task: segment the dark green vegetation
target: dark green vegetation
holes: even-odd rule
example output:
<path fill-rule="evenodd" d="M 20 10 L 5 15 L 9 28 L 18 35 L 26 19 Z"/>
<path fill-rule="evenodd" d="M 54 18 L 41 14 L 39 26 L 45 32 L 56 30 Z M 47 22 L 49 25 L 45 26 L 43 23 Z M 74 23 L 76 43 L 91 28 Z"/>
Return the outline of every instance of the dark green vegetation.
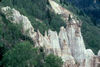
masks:
<path fill-rule="evenodd" d="M 63 63 L 61 59 L 60 58 L 53 55 L 50 55 L 46 56 L 44 52 L 39 52 L 41 51 L 37 48 L 35 48 L 31 45 L 33 44 L 30 44 L 30 43 L 26 41 L 27 42 L 18 43 L 18 44 L 14 46 L 15 47 L 11 49 L 5 53 L 2 61 L 4 66 L 7 67 L 61 67 Z"/>
<path fill-rule="evenodd" d="M 39 48 L 34 48 L 34 44 L 30 38 L 26 36 L 24 36 L 21 32 L 21 26 L 19 25 L 15 25 L 11 23 L 7 20 L 6 20 L 5 16 L 0 13 L 0 57 L 2 57 L 3 59 L 0 58 L 0 65 L 7 67 L 9 66 L 12 67 L 32 67 L 34 65 L 36 67 L 61 67 L 62 63 L 61 59 L 60 58 L 53 55 L 46 56 L 44 53 L 39 50 Z M 38 28 L 43 35 L 45 30 L 46 32 L 50 27 L 50 29 L 55 30 L 56 30 L 58 33 L 61 26 L 66 26 L 66 25 L 62 19 L 61 19 L 60 15 L 55 14 L 51 9 L 49 4 L 47 0 L 2 0 L 2 2 L 0 2 L 0 7 L 3 6 L 9 6 L 18 10 L 23 14 L 28 17 L 32 24 L 35 29 L 35 32 Z M 75 14 L 76 14 L 77 18 L 80 18 L 83 23 L 82 28 L 82 33 L 85 41 L 86 47 L 92 49 L 96 54 L 100 47 L 100 28 L 96 27 L 91 20 L 87 15 L 85 15 L 84 11 L 80 10 L 77 8 L 72 6 L 70 3 L 66 2 L 63 0 L 61 3 L 63 7 L 67 8 L 68 9 Z M 23 65 L 24 64 L 26 65 Z"/>
<path fill-rule="evenodd" d="M 52 54 L 48 55 L 45 59 L 46 63 L 46 67 L 62 67 L 63 62 L 62 62 L 61 58 L 57 57 Z"/>
<path fill-rule="evenodd" d="M 11 49 L 5 53 L 3 59 L 2 58 L 2 62 L 4 66 L 5 67 L 61 67 L 63 63 L 61 59 L 62 58 L 57 57 L 53 55 L 50 55 L 46 56 L 44 52 L 42 52 L 37 48 L 35 48 L 32 46 L 33 45 L 28 42 L 21 42 L 23 43 L 19 43 L 16 45 Z"/>
<path fill-rule="evenodd" d="M 34 42 L 32 42 L 32 40 L 26 36 L 24 36 L 21 32 L 21 26 L 17 25 L 15 25 L 11 23 L 7 20 L 5 19 L 5 15 L 4 17 L 0 12 L 0 66 L 9 67 L 33 67 L 31 66 L 38 67 L 61 67 L 63 63 L 61 59 L 61 58 L 58 57 L 53 55 L 48 55 L 48 56 L 44 54 L 42 47 L 41 50 L 38 48 L 34 48 Z M 51 65 L 52 64 L 54 65 Z"/>
<path fill-rule="evenodd" d="M 15 25 L 10 22 L 11 21 L 6 20 L 5 16 L 0 12 L 0 58 L 1 56 L 0 61 L 0 66 L 11 67 L 32 67 L 34 64 L 34 67 L 61 67 L 62 63 L 62 61 L 59 57 L 52 55 L 48 55 L 48 56 L 43 52 L 41 52 L 39 48 L 34 48 L 34 43 L 29 37 L 25 36 L 21 33 L 21 25 Z M 9 6 L 18 10 L 23 14 L 27 16 L 30 20 L 35 29 L 35 32 L 38 28 L 43 35 L 44 33 L 44 31 L 49 29 L 50 27 L 53 30 L 57 30 L 59 33 L 59 30 L 61 26 L 65 26 L 65 25 L 64 21 L 60 18 L 60 16 L 54 13 L 50 10 L 50 7 L 47 1 L 48 0 L 37 0 L 39 1 L 35 0 L 2 0 L 1 4 L 0 2 L 0 7 L 7 6 Z M 49 61 L 50 60 L 52 61 Z M 54 62 L 56 63 L 53 63 Z M 52 64 L 54 65 L 51 65 Z"/>
<path fill-rule="evenodd" d="M 96 0 L 98 2 L 94 3 L 95 0 L 64 0 L 67 2 L 69 1 L 70 3 L 82 10 L 92 19 L 94 25 L 99 26 L 100 26 L 100 0 Z"/>
<path fill-rule="evenodd" d="M 9 6 L 18 10 L 22 13 L 20 14 L 23 14 L 28 17 L 36 31 L 38 28 L 43 35 L 45 33 L 43 33 L 46 29 L 47 31 L 50 27 L 52 30 L 55 30 L 59 32 L 60 27 L 62 26 L 66 26 L 66 25 L 62 19 L 61 19 L 59 15 L 55 14 L 54 12 L 49 9 L 51 9 L 49 5 L 48 0 L 37 0 L 39 1 L 35 0 L 5 0 L 7 1 L 3 0 L 2 0 L 1 4 L 0 2 L 1 6 Z"/>

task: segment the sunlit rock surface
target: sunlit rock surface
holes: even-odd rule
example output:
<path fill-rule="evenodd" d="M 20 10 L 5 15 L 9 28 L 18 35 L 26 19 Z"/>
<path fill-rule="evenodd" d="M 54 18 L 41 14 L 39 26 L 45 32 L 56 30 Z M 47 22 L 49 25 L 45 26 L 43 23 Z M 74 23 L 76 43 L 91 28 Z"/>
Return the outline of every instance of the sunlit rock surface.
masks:
<path fill-rule="evenodd" d="M 99 62 L 98 56 L 94 55 L 94 54 L 91 49 L 86 49 L 85 46 L 83 38 L 81 32 L 81 24 L 82 22 L 75 17 L 71 12 L 62 7 L 58 4 L 55 2 L 51 0 L 49 0 L 51 6 L 55 13 L 62 14 L 62 19 L 63 17 L 66 22 L 67 26 L 66 28 L 62 27 L 60 28 L 60 32 L 58 33 L 55 31 L 50 30 L 46 31 L 45 30 L 45 35 L 43 36 L 39 31 L 39 29 L 36 33 L 34 30 L 34 28 L 31 24 L 31 23 L 27 17 L 20 14 L 20 12 L 14 9 L 12 9 L 9 7 L 4 7 L 1 9 L 2 13 L 6 16 L 6 20 L 7 19 L 13 23 L 18 24 L 22 24 L 22 33 L 25 35 L 29 36 L 35 43 L 35 47 L 43 47 L 45 51 L 46 54 L 48 54 L 52 53 L 60 57 L 61 57 L 64 62 L 63 67 L 96 67 L 99 65 L 95 64 Z M 69 22 L 68 18 L 70 14 L 71 19 Z M 100 52 L 99 50 L 98 55 L 99 56 L 100 56 Z"/>
<path fill-rule="evenodd" d="M 98 56 L 100 56 L 100 49 L 98 52 Z"/>
<path fill-rule="evenodd" d="M 36 31 L 35 33 L 33 26 L 32 27 L 31 23 L 27 17 L 20 14 L 20 12 L 14 9 L 11 9 L 11 8 L 7 6 L 8 7 L 4 7 L 1 9 L 2 13 L 4 13 L 6 17 L 6 20 L 7 18 L 10 22 L 11 20 L 11 23 L 19 24 L 22 25 L 22 30 L 23 34 L 28 36 L 32 38 L 34 40 L 36 35 Z"/>

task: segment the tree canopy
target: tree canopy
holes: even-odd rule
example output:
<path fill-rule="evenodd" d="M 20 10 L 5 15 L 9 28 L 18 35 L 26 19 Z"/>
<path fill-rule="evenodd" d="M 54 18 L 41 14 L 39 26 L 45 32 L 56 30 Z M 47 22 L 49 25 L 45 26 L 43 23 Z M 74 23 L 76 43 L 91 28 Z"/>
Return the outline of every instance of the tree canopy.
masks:
<path fill-rule="evenodd" d="M 41 52 L 40 52 L 38 48 L 34 48 L 32 44 L 27 41 L 23 42 L 16 44 L 14 48 L 11 49 L 5 53 L 3 59 L 2 58 L 2 63 L 4 67 L 61 67 L 63 63 L 62 62 L 61 58 L 50 54 L 51 55 L 45 55 L 45 53 Z"/>

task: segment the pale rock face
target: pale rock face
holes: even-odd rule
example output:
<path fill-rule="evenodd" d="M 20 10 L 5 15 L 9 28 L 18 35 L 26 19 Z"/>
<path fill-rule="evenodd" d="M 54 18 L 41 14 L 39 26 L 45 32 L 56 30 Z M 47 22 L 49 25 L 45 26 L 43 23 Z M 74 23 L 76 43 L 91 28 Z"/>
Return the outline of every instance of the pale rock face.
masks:
<path fill-rule="evenodd" d="M 74 24 L 71 24 L 68 28 L 67 26 L 67 31 L 68 35 L 69 43 L 72 54 L 78 63 L 83 62 L 84 58 L 85 47 L 82 36 L 81 37 L 80 28 L 75 26 L 77 25 L 73 23 Z"/>
<path fill-rule="evenodd" d="M 51 0 L 49 0 L 50 4 L 53 4 L 50 6 L 54 9 L 55 13 L 61 14 L 61 12 L 62 12 L 60 8 L 57 8 L 60 6 L 58 4 Z M 55 8 L 56 8 L 56 9 L 55 10 Z"/>
<path fill-rule="evenodd" d="M 48 32 L 48 36 L 50 40 L 51 44 L 51 45 L 53 48 L 54 54 L 60 56 L 61 54 L 61 50 L 59 42 L 58 36 L 56 31 L 53 31 L 49 30 Z"/>
<path fill-rule="evenodd" d="M 63 14 L 62 15 L 63 18 L 67 18 L 66 23 L 67 23 L 67 27 L 66 28 L 62 27 L 60 29 L 60 33 L 59 31 L 58 35 L 56 31 L 48 30 L 48 35 L 46 31 L 44 37 L 39 31 L 35 32 L 33 26 L 32 27 L 31 23 L 27 17 L 20 14 L 17 10 L 13 9 L 12 9 L 9 7 L 3 7 L 2 9 L 2 13 L 6 16 L 6 20 L 7 19 L 13 23 L 18 24 L 22 24 L 22 26 L 23 34 L 28 36 L 35 42 L 35 46 L 38 47 L 44 47 L 46 54 L 48 54 L 52 53 L 60 57 L 61 57 L 64 62 L 64 63 L 63 67 L 93 67 L 92 63 L 93 64 L 96 63 L 92 61 L 94 61 L 94 56 L 95 56 L 91 49 L 86 49 L 85 46 L 83 38 L 81 32 L 81 24 L 79 20 L 77 20 L 74 18 L 73 17 L 72 13 L 71 13 L 65 9 L 60 6 L 60 5 L 55 2 L 51 0 L 49 0 L 52 7 L 55 12 L 59 14 Z M 68 21 L 68 15 L 71 14 L 72 18 L 71 22 Z M 100 56 L 100 50 L 98 53 L 98 56 Z M 12 12 L 9 12 L 10 11 Z"/>
<path fill-rule="evenodd" d="M 74 58 L 72 57 L 70 49 L 68 43 L 69 45 L 68 40 L 68 38 L 66 29 L 63 27 L 61 27 L 59 34 L 59 40 L 61 48 L 61 56 L 63 60 L 66 64 L 67 65 L 74 65 L 75 63 Z"/>
<path fill-rule="evenodd" d="M 96 63 L 98 63 L 94 66 L 99 67 L 100 67 L 100 51 L 99 49 L 98 54 L 96 58 Z"/>
<path fill-rule="evenodd" d="M 47 54 L 54 53 L 50 40 L 51 39 L 47 36 L 47 32 L 44 37 L 44 46 Z"/>
<path fill-rule="evenodd" d="M 44 40 L 43 36 L 39 31 L 38 29 L 37 33 L 37 37 L 36 35 L 37 41 L 36 39 L 37 43 L 36 41 L 37 45 L 35 46 L 39 46 L 43 47 L 44 45 Z"/>
<path fill-rule="evenodd" d="M 100 56 L 100 49 L 98 52 L 98 56 Z"/>
<path fill-rule="evenodd" d="M 63 18 L 65 18 L 66 23 L 67 21 L 67 26 L 66 30 L 67 32 L 65 36 L 64 34 L 65 38 L 67 34 L 67 40 L 65 40 L 65 43 L 68 39 L 67 45 L 68 44 L 71 51 L 72 55 L 77 63 L 79 64 L 78 67 L 92 67 L 91 63 L 93 62 L 94 52 L 93 54 L 92 50 L 86 50 L 83 38 L 81 32 L 81 28 L 80 30 L 81 25 L 80 21 L 75 18 L 72 13 L 71 13 L 59 5 L 58 7 L 58 4 L 55 4 L 55 6 L 53 6 L 54 2 L 53 4 L 54 1 L 53 0 L 49 0 L 52 7 L 55 12 L 56 13 L 61 14 Z M 72 19 L 71 18 L 71 22 L 68 21 L 68 16 L 70 15 Z M 61 40 L 63 44 L 63 40 L 61 38 Z M 61 10 L 56 10 L 59 9 Z"/>
<path fill-rule="evenodd" d="M 31 39 L 32 38 L 36 45 L 34 46 L 39 47 L 44 47 L 47 54 L 54 53 L 54 54 L 59 56 L 64 60 L 62 61 L 67 62 L 66 66 L 67 65 L 72 63 L 75 64 L 74 58 L 72 57 L 70 49 L 68 45 L 68 41 L 66 29 L 62 27 L 61 32 L 60 30 L 59 37 L 56 31 L 49 30 L 48 32 L 48 36 L 46 32 L 44 37 L 40 32 L 39 33 L 39 29 L 36 33 L 34 30 L 34 29 L 31 24 L 27 17 L 20 14 L 17 10 L 13 9 L 12 9 L 9 7 L 5 7 L 3 8 L 2 9 L 2 13 L 4 13 L 7 19 L 13 23 L 18 24 L 22 24 L 22 28 L 24 35 L 28 35 Z M 10 12 L 9 14 L 8 11 L 10 10 L 12 12 L 10 16 Z M 10 20 L 9 17 L 13 19 L 14 20 Z M 9 16 L 7 15 L 8 13 L 9 15 Z"/>
<path fill-rule="evenodd" d="M 36 37 L 36 32 L 34 30 L 33 25 L 32 27 L 31 23 L 27 17 L 20 14 L 19 11 L 15 10 L 16 9 L 11 9 L 11 8 L 7 6 L 8 7 L 4 7 L 1 9 L 2 13 L 4 13 L 7 19 L 13 23 L 19 24 L 23 24 L 22 25 L 23 34 L 28 36 L 32 38 L 34 41 L 35 35 Z"/>
<path fill-rule="evenodd" d="M 65 13 L 68 14 L 64 16 L 69 16 L 69 14 L 72 14 L 70 11 L 66 10 L 63 8 L 53 0 L 49 0 L 49 4 L 50 3 L 52 8 L 55 12 L 55 13 L 59 14 L 63 14 Z"/>
<path fill-rule="evenodd" d="M 85 65 L 85 67 L 92 67 L 94 63 L 93 64 L 94 59 L 94 55 L 95 56 L 92 50 L 91 49 L 87 49 L 85 52 L 86 56 Z"/>
<path fill-rule="evenodd" d="M 84 57 L 85 51 L 85 47 L 82 35 L 81 36 L 81 32 L 80 27 L 78 22 L 73 19 L 68 23 L 67 24 L 66 30 L 67 32 L 67 36 L 69 44 L 72 54 L 72 55 L 78 63 L 82 63 L 85 58 Z"/>

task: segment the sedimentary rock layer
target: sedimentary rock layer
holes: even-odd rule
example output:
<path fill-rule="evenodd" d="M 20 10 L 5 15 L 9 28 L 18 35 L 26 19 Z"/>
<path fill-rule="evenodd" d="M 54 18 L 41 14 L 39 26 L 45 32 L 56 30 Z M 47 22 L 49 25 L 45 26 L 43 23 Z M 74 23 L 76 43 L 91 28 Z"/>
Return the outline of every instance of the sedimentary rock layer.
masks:
<path fill-rule="evenodd" d="M 58 33 L 55 31 L 50 30 L 46 31 L 44 37 L 39 31 L 39 29 L 36 33 L 34 30 L 34 28 L 31 24 L 31 23 L 27 17 L 20 14 L 21 13 L 14 9 L 12 9 L 9 7 L 3 7 L 1 10 L 4 15 L 5 15 L 7 20 L 11 21 L 11 23 L 20 24 L 22 24 L 22 28 L 23 32 L 21 32 L 25 35 L 29 36 L 35 43 L 35 47 L 43 47 L 45 50 L 46 54 L 48 54 L 52 53 L 56 55 L 61 57 L 64 62 L 63 67 L 94 67 L 99 66 L 95 63 L 98 62 L 99 62 L 98 57 L 99 55 L 100 57 L 100 52 L 99 50 L 98 56 L 95 56 L 91 49 L 86 49 L 85 46 L 83 38 L 81 32 L 81 24 L 80 20 L 77 20 L 77 19 L 72 13 L 65 9 L 55 2 L 51 0 L 49 0 L 51 6 L 55 13 L 63 15 L 62 16 L 66 22 L 67 26 L 66 28 L 62 27 L 60 28 L 60 32 Z M 71 19 L 69 22 L 68 18 L 70 14 Z"/>

